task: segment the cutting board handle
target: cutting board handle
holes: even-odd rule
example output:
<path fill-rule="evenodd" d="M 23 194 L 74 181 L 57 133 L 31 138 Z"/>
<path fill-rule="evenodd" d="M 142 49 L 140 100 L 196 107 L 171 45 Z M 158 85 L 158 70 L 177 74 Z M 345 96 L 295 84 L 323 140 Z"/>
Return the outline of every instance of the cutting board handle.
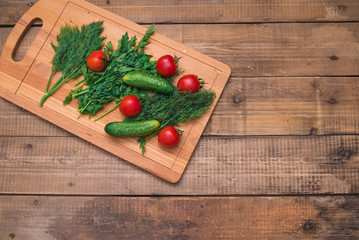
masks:
<path fill-rule="evenodd" d="M 55 2 L 51 0 L 48 1 L 42 0 L 32 6 L 20 19 L 16 24 L 7 39 L 3 48 L 2 53 L 0 58 L 1 62 L 1 71 L 13 77 L 21 82 L 24 78 L 27 72 L 33 63 L 35 59 L 49 35 L 61 12 L 57 6 L 51 6 L 51 4 Z M 18 61 L 14 61 L 14 56 L 20 43 L 27 32 L 34 22 L 39 20 L 41 20 L 43 24 L 40 30 L 28 49 L 22 60 Z"/>

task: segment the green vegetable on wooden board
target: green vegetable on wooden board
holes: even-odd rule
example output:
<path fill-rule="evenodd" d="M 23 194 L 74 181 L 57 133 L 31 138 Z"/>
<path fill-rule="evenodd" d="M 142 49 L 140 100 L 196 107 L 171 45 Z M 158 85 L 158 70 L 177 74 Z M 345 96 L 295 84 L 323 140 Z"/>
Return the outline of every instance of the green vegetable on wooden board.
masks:
<path fill-rule="evenodd" d="M 156 120 L 147 120 L 149 121 L 135 122 L 114 122 L 108 123 L 105 127 L 105 132 L 112 136 L 119 137 L 135 137 L 146 136 L 152 133 L 159 127 L 160 123 Z"/>
<path fill-rule="evenodd" d="M 128 73 L 123 77 L 123 81 L 127 84 L 134 87 L 145 90 L 149 90 L 160 93 L 168 95 L 172 94 L 174 91 L 174 86 L 164 79 L 153 75 L 149 73 L 141 71 L 133 71 Z"/>
<path fill-rule="evenodd" d="M 109 123 L 105 126 L 105 132 L 112 136 L 123 137 L 139 137 L 140 148 L 144 154 L 146 141 L 153 137 L 158 135 L 161 130 L 169 126 L 177 126 L 181 123 L 201 116 L 209 107 L 215 99 L 215 95 L 213 91 L 202 88 L 197 92 L 187 92 L 179 91 L 172 83 L 175 76 L 183 71 L 176 68 L 177 73 L 165 78 L 158 73 L 156 66 L 157 61 L 152 60 L 152 56 L 144 53 L 144 47 L 150 43 L 149 38 L 154 32 L 154 24 L 148 29 L 141 40 L 137 42 L 136 36 L 129 37 L 127 32 L 118 41 L 117 50 L 113 47 L 112 43 L 103 44 L 105 37 L 99 36 L 102 32 L 102 22 L 94 22 L 88 25 L 83 25 L 80 30 L 75 26 L 64 25 L 57 37 L 58 45 L 51 44 L 55 52 L 51 75 L 46 87 L 44 96 L 40 102 L 40 106 L 53 93 L 65 83 L 82 75 L 84 77 L 79 80 L 63 101 L 64 106 L 76 98 L 79 115 L 87 114 L 92 117 L 109 102 L 115 101 L 115 105 L 100 116 L 96 117 L 96 121 L 118 108 L 122 100 L 127 96 L 136 96 L 141 105 L 140 111 L 136 116 L 128 117 L 122 122 L 117 121 Z M 101 69 L 86 65 L 87 58 L 92 52 L 100 50 L 104 53 L 99 64 L 106 63 Z M 62 71 L 62 76 L 50 89 L 51 77 L 57 71 Z M 180 58 L 176 59 L 177 64 Z"/>

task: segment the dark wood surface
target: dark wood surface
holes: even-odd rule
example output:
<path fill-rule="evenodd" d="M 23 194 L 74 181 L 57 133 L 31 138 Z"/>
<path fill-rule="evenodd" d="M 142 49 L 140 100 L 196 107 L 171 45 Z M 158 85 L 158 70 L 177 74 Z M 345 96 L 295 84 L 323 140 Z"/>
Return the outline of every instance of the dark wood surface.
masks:
<path fill-rule="evenodd" d="M 15 233 L 15 239 L 359 239 L 359 233 L 359 66 L 359 0 L 308 1 L 291 0 L 185 1 L 96 1 L 90 2 L 145 26 L 156 22 L 156 31 L 230 66 L 232 74 L 214 112 L 181 180 L 176 184 L 170 184 L 86 142 L 3 99 L 0 100 L 0 239 L 10 239 L 9 233 Z M 36 1 L 4 1 L 0 2 L 0 50 L 16 22 Z M 15 59 L 21 59 L 42 24 L 38 23 L 32 27 L 20 46 Z"/>

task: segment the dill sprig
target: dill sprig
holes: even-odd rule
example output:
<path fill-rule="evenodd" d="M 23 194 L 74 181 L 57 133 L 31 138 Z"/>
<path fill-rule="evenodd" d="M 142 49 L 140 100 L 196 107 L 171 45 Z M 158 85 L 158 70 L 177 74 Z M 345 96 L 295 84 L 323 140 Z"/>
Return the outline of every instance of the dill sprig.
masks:
<path fill-rule="evenodd" d="M 189 93 L 181 91 L 175 90 L 173 94 L 169 96 L 157 93 L 154 93 L 143 100 L 142 104 L 142 108 L 141 112 L 137 116 L 125 119 L 125 121 L 135 121 L 158 120 L 160 123 L 160 125 L 156 132 L 149 136 L 152 137 L 158 134 L 164 127 L 169 126 L 178 126 L 180 122 L 184 122 L 201 116 L 204 112 L 210 108 L 210 106 L 215 98 L 215 94 L 213 91 L 201 88 L 201 90 L 195 93 Z"/>
<path fill-rule="evenodd" d="M 52 42 L 51 45 L 55 52 L 55 54 L 51 62 L 52 66 L 51 74 L 47 83 L 44 96 L 40 101 L 39 105 L 42 106 L 46 99 L 65 83 L 72 79 L 74 79 L 87 72 L 86 60 L 88 55 L 95 50 L 101 49 L 105 38 L 100 36 L 103 30 L 102 21 L 94 22 L 87 25 L 82 25 L 81 30 L 76 26 L 70 26 L 69 24 L 65 24 L 65 26 L 61 27 L 60 32 L 57 36 L 58 45 L 56 47 Z M 57 71 L 61 71 L 62 75 L 53 85 L 50 89 L 49 89 L 52 77 Z"/>

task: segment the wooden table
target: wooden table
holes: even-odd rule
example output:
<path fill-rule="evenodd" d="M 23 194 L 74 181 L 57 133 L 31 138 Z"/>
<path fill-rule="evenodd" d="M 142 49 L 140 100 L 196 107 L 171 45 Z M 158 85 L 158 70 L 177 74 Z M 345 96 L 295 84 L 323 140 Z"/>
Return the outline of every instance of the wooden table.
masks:
<path fill-rule="evenodd" d="M 170 1 L 161 0 L 113 1 L 90 1 L 92 3 L 145 26 L 155 23 L 157 32 L 229 65 L 232 70 L 232 74 L 181 180 L 175 184 L 171 184 L 124 161 L 1 98 L 0 101 L 0 239 L 11 239 L 10 233 L 18 239 L 359 239 L 359 66 L 359 0 L 306 0 Z M 0 4 L 0 50 L 17 20 L 36 2 L 3 0 Z M 15 57 L 21 59 L 40 27 L 36 23 L 25 37 Z"/>

